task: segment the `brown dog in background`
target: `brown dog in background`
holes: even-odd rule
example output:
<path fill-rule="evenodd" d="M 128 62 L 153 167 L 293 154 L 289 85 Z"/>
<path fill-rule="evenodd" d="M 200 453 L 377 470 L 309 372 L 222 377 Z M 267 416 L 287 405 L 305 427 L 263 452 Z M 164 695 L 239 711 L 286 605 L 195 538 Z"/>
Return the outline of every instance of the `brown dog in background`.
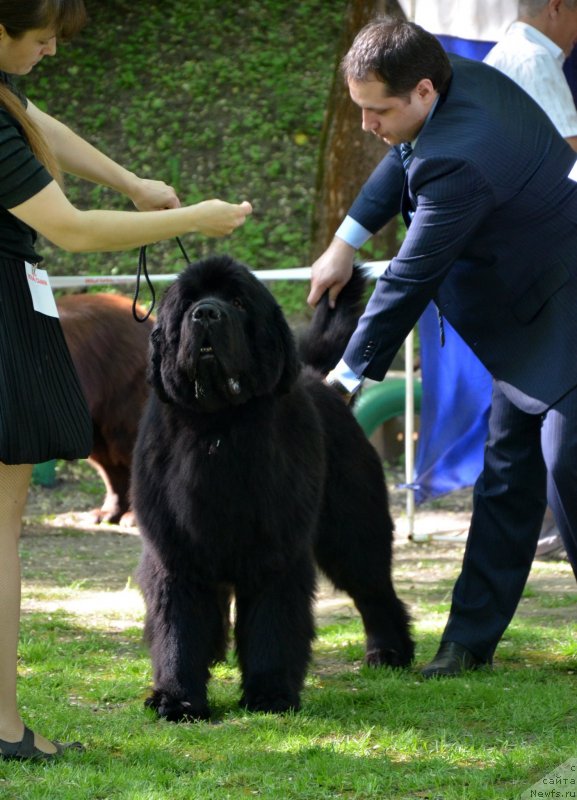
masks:
<path fill-rule="evenodd" d="M 56 301 L 64 334 L 89 407 L 93 422 L 93 448 L 89 460 L 99 473 L 106 487 L 106 494 L 102 507 L 94 511 L 94 521 L 116 523 L 130 510 L 129 492 L 132 452 L 141 413 L 148 394 L 146 375 L 148 360 L 148 338 L 153 325 L 152 318 L 140 324 L 132 316 L 132 299 L 118 294 L 67 294 Z M 144 316 L 144 310 L 139 307 L 139 316 Z"/>

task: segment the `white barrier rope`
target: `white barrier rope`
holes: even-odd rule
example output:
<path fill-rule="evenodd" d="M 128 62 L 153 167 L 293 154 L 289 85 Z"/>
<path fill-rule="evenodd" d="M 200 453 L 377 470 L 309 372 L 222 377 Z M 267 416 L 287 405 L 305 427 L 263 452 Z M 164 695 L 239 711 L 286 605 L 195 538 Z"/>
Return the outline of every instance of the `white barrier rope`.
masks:
<path fill-rule="evenodd" d="M 50 284 L 53 289 L 57 289 L 114 285 L 131 284 L 136 281 L 136 275 L 110 275 L 106 276 L 92 275 L 90 276 L 50 276 Z M 254 275 L 262 281 L 293 280 L 310 280 L 311 270 L 307 267 L 302 268 L 293 268 L 253 271 Z M 390 262 L 386 261 L 365 262 L 361 266 L 366 269 L 370 277 L 375 278 L 382 274 Z M 151 281 L 162 282 L 173 282 L 178 277 L 179 273 L 171 274 L 157 274 L 149 276 Z"/>

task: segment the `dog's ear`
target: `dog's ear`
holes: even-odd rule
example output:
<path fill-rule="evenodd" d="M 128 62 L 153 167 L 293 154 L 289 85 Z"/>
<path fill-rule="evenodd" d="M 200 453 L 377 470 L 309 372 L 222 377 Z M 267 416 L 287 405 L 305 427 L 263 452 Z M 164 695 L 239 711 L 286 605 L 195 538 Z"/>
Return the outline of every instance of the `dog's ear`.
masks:
<path fill-rule="evenodd" d="M 279 346 L 281 358 L 283 362 L 283 367 L 277 388 L 280 393 L 285 393 L 289 391 L 299 375 L 300 369 L 300 363 L 295 340 L 282 311 L 278 305 L 276 311 L 277 319 L 275 323 L 279 338 Z"/>
<path fill-rule="evenodd" d="M 159 398 L 164 402 L 169 402 L 169 399 L 164 389 L 162 378 L 161 367 L 165 341 L 163 331 L 161 325 L 157 322 L 151 333 L 149 343 L 149 363 L 147 371 L 147 381 L 155 390 Z"/>

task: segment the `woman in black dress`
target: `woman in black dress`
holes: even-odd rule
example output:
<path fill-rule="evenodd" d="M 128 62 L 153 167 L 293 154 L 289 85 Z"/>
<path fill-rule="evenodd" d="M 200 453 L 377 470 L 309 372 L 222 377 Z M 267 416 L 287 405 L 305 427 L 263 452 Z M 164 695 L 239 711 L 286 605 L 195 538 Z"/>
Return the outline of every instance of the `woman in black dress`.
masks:
<path fill-rule="evenodd" d="M 17 651 L 20 611 L 20 573 L 18 547 L 22 516 L 33 464 L 56 458 L 87 457 L 91 448 L 91 421 L 62 333 L 44 271 L 38 265 L 42 258 L 35 251 L 36 231 L 61 248 L 71 251 L 111 251 L 129 249 L 192 231 L 211 236 L 227 235 L 244 222 L 252 207 L 246 202 L 236 205 L 214 199 L 182 208 L 173 189 L 162 182 L 142 179 L 112 161 L 51 116 L 40 110 L 18 92 L 13 77 L 26 74 L 45 56 L 55 54 L 58 38 L 74 35 L 85 24 L 84 0 L 0 0 L 0 758 L 53 758 L 79 743 L 64 745 L 33 733 L 23 722 L 18 710 L 16 689 Z M 130 198 L 139 212 L 96 210 L 80 211 L 70 204 L 58 183 L 61 170 L 113 188 Z"/>

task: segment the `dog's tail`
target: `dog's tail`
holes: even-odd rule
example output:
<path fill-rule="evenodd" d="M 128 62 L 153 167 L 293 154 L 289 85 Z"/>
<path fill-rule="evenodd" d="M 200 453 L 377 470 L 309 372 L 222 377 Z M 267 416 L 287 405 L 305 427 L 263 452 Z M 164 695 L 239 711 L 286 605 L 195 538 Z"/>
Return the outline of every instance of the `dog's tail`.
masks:
<path fill-rule="evenodd" d="M 324 294 L 316 307 L 310 323 L 299 337 L 299 351 L 301 362 L 326 375 L 339 361 L 362 313 L 364 306 L 364 294 L 367 284 L 366 272 L 361 267 L 355 266 L 352 277 L 338 295 L 335 308 L 331 309 L 328 303 L 328 291 Z"/>

